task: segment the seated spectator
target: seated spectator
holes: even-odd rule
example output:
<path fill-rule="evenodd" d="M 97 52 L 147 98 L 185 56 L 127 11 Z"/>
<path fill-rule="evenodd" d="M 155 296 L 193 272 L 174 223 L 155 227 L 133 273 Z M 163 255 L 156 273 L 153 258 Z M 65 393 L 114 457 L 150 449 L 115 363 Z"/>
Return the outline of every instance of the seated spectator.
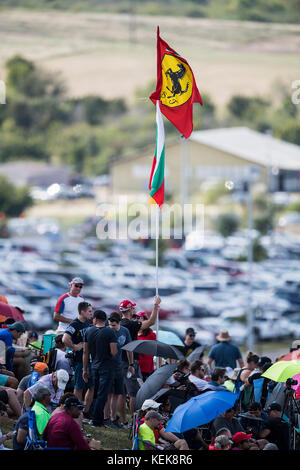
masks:
<path fill-rule="evenodd" d="M 215 438 L 213 446 L 209 446 L 209 450 L 230 450 L 233 443 L 226 435 L 220 435 Z"/>
<path fill-rule="evenodd" d="M 227 390 L 227 388 L 223 385 L 226 379 L 225 375 L 226 371 L 226 369 L 225 368 L 215 367 L 212 372 L 211 375 L 211 380 L 208 384 L 209 391 L 210 390 L 215 390 L 213 391 L 222 390 Z"/>
<path fill-rule="evenodd" d="M 0 386 L 7 387 L 15 389 L 17 389 L 19 382 L 15 377 L 13 372 L 12 371 L 8 371 L 4 368 L 1 368 L 0 371 Z"/>
<path fill-rule="evenodd" d="M 231 408 L 229 409 L 213 420 L 212 424 L 211 425 L 211 430 L 212 436 L 216 436 L 216 434 L 220 428 L 226 428 L 230 431 L 232 436 L 238 432 L 244 432 L 244 429 L 240 423 L 237 417 L 235 417 L 237 409 L 237 405 L 236 404 Z"/>
<path fill-rule="evenodd" d="M 80 414 L 84 407 L 84 405 L 75 397 L 68 397 L 64 404 L 64 410 L 61 412 L 56 414 L 50 418 L 43 433 L 43 439 L 47 441 L 47 447 L 63 447 L 72 450 L 91 450 L 86 440 L 83 435 L 79 425 L 75 420 Z"/>
<path fill-rule="evenodd" d="M 244 385 L 240 398 L 241 402 L 242 409 L 245 411 L 250 403 L 252 399 L 254 390 L 253 383 L 248 382 L 248 379 L 251 373 L 259 371 L 257 364 L 258 364 L 259 360 L 259 356 L 251 352 L 248 352 L 246 360 L 246 367 L 241 370 L 240 378 Z"/>
<path fill-rule="evenodd" d="M 24 377 L 23 378 L 18 385 L 17 390 L 17 396 L 20 402 L 23 400 L 23 396 L 25 391 L 30 387 L 34 385 L 42 376 L 49 374 L 49 370 L 47 364 L 42 362 L 34 362 L 33 364 L 32 362 L 33 370 L 30 375 L 28 375 Z"/>
<path fill-rule="evenodd" d="M 171 449 L 184 450 L 188 450 L 188 446 L 185 440 L 170 432 L 166 432 L 163 423 L 164 419 L 161 414 L 161 421 L 157 428 L 154 429 L 155 440 L 156 444 L 165 446 L 165 448 Z M 143 404 L 141 410 L 139 410 L 139 419 L 138 417 L 139 422 L 143 424 L 145 421 L 145 417 L 148 411 L 157 411 L 161 407 L 160 403 L 156 402 L 151 399 L 146 399 Z M 161 442 L 162 439 L 165 442 Z"/>
<path fill-rule="evenodd" d="M 247 434 L 243 432 L 237 432 L 237 433 L 233 435 L 232 440 L 234 444 L 233 445 L 232 450 L 250 450 L 250 439 L 252 436 L 252 434 Z"/>
<path fill-rule="evenodd" d="M 13 438 L 13 450 L 24 450 L 27 438 L 28 432 L 28 413 L 26 412 L 20 416 L 16 423 L 14 430 L 16 432 Z"/>
<path fill-rule="evenodd" d="M 203 367 L 203 363 L 199 360 L 198 360 L 191 364 L 191 372 L 189 376 L 189 381 L 193 383 L 197 388 L 200 391 L 202 391 L 208 388 L 209 388 L 209 383 L 204 379 L 205 375 L 205 368 Z"/>
<path fill-rule="evenodd" d="M 171 377 L 167 380 L 166 385 L 167 383 L 170 387 L 171 386 L 176 382 L 181 379 L 182 375 L 184 375 L 188 376 L 190 373 L 190 362 L 187 360 L 180 360 L 178 364 L 176 369 Z"/>
<path fill-rule="evenodd" d="M 31 352 L 26 348 L 20 349 L 16 350 L 16 349 L 13 345 L 14 341 L 17 341 L 25 331 L 24 323 L 20 322 L 15 322 L 8 325 L 7 329 L 0 329 L 0 340 L 4 341 L 6 348 L 6 368 L 9 370 L 14 372 L 16 377 L 19 381 L 24 376 L 25 366 L 24 354 L 28 354 Z"/>
<path fill-rule="evenodd" d="M 51 395 L 49 389 L 42 385 L 40 385 L 34 390 L 34 394 L 33 396 L 35 401 L 32 409 L 35 413 L 37 431 L 38 439 L 41 439 L 42 434 L 51 416 L 47 409 L 51 399 Z"/>
<path fill-rule="evenodd" d="M 38 333 L 35 331 L 30 331 L 28 332 L 27 341 L 27 346 L 31 345 L 29 344 L 37 341 L 38 341 Z"/>
<path fill-rule="evenodd" d="M 145 442 L 138 441 L 139 445 L 139 450 L 152 450 L 156 445 L 154 430 L 161 424 L 161 415 L 156 411 L 152 410 L 147 412 L 145 416 L 145 421 L 140 426 L 138 432 L 138 438 Z"/>
<path fill-rule="evenodd" d="M 282 409 L 280 404 L 276 403 L 272 403 L 267 409 L 268 417 L 265 428 L 259 433 L 260 437 L 268 440 L 268 441 L 277 445 L 279 450 L 290 450 L 289 428 L 289 424 L 281 418 L 282 414 Z"/>
<path fill-rule="evenodd" d="M 262 411 L 261 405 L 257 402 L 252 402 L 248 407 L 248 412 L 243 416 L 239 418 L 241 424 L 247 433 L 252 433 L 255 438 L 259 438 L 260 431 L 265 429 L 268 416 L 264 411 Z M 262 420 L 253 419 L 250 418 L 259 418 Z"/>
<path fill-rule="evenodd" d="M 20 403 L 17 398 L 16 391 L 15 389 L 2 387 L 0 385 L 0 400 L 6 407 L 7 414 L 9 418 L 19 418 L 21 414 L 22 411 Z"/>
<path fill-rule="evenodd" d="M 11 450 L 10 448 L 6 448 L 4 445 L 4 442 L 13 438 L 14 434 L 13 432 L 10 432 L 3 435 L 1 429 L 0 430 L 0 451 L 3 450 Z"/>
<path fill-rule="evenodd" d="M 64 411 L 64 405 L 66 400 L 71 397 L 75 397 L 74 393 L 69 392 L 65 392 L 61 397 L 59 401 L 59 406 L 52 412 L 51 416 L 55 416 L 54 415 L 63 411 Z M 80 428 L 82 428 L 83 414 L 83 412 L 81 412 L 78 418 L 74 418 L 77 423 L 79 424 Z"/>
<path fill-rule="evenodd" d="M 51 396 L 51 400 L 47 408 L 50 413 L 57 407 L 61 396 L 63 395 L 64 391 L 69 380 L 69 374 L 64 370 L 62 369 L 41 377 L 37 383 L 31 387 L 27 389 L 24 393 L 24 404 L 27 409 L 29 409 L 32 398 L 34 394 L 34 390 L 41 384 L 45 386 L 50 390 Z"/>

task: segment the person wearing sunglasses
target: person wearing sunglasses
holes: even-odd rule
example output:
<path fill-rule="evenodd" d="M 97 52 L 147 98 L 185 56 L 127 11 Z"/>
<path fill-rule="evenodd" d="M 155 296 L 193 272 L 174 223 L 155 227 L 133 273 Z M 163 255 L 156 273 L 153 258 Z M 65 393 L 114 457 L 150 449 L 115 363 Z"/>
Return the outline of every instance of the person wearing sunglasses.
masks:
<path fill-rule="evenodd" d="M 62 295 L 58 300 L 54 310 L 53 319 L 58 322 L 58 326 L 56 334 L 63 334 L 71 322 L 77 318 L 78 314 L 78 305 L 85 300 L 81 293 L 84 283 L 82 279 L 76 276 L 70 283 L 70 287 L 69 292 Z"/>
<path fill-rule="evenodd" d="M 190 327 L 186 329 L 185 335 L 184 346 L 177 346 L 184 356 L 187 357 L 198 347 L 202 345 L 199 342 L 195 341 L 195 338 L 196 334 L 194 329 Z"/>

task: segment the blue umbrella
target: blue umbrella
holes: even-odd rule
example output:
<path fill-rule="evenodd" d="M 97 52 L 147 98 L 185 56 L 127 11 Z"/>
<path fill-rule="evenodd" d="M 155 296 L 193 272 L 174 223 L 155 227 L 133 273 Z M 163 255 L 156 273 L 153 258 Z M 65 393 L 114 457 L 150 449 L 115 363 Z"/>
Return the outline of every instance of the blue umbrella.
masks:
<path fill-rule="evenodd" d="M 159 330 L 157 340 L 170 345 L 177 346 L 184 346 L 184 344 L 177 334 L 174 333 L 174 332 L 163 330 Z"/>
<path fill-rule="evenodd" d="M 208 391 L 192 398 L 176 408 L 171 419 L 168 423 L 166 428 L 166 432 L 174 432 L 181 433 L 200 425 L 208 423 L 227 410 L 232 408 L 239 395 L 228 391 Z"/>

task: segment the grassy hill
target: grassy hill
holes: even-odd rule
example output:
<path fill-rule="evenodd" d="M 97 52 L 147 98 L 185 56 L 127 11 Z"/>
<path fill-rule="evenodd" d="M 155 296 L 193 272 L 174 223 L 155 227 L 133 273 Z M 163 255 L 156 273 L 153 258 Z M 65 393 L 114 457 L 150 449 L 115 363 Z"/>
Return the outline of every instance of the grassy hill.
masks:
<path fill-rule="evenodd" d="M 84 11 L 139 14 L 162 16 L 200 17 L 211 18 L 258 21 L 265 22 L 284 22 L 297 23 L 300 19 L 300 4 L 299 0 L 255 0 L 158 0 L 2 0 L 0 7 L 23 7 L 31 9 L 57 10 L 64 11 Z"/>
<path fill-rule="evenodd" d="M 200 92 L 207 92 L 221 109 L 233 94 L 254 95 L 262 95 L 271 94 L 274 83 L 281 81 L 290 87 L 292 81 L 300 77 L 300 63 L 298 59 L 300 47 L 300 25 L 231 21 L 194 18 L 160 17 L 122 14 L 92 13 L 60 11 L 33 11 L 14 9 L 0 10 L 1 27 L 0 32 L 0 80 L 5 78 L 4 63 L 8 58 L 17 53 L 35 61 L 46 69 L 60 73 L 66 82 L 70 95 L 74 97 L 90 94 L 97 94 L 105 98 L 125 97 L 129 101 L 133 100 L 136 89 L 143 87 L 156 78 L 156 26 L 160 25 L 161 35 L 171 46 L 188 59 L 194 71 Z M 9 5 L 7 0 L 1 4 Z M 147 96 L 139 98 L 148 100 Z"/>

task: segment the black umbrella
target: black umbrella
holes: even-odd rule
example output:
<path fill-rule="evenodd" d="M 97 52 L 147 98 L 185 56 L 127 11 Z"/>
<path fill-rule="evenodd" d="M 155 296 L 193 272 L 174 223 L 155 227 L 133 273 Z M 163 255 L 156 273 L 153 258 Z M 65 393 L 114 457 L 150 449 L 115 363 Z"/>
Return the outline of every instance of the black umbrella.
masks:
<path fill-rule="evenodd" d="M 195 348 L 195 350 L 190 353 L 186 358 L 188 361 L 192 363 L 193 362 L 200 358 L 200 356 L 204 351 L 206 349 L 206 345 Z"/>
<path fill-rule="evenodd" d="M 157 391 L 161 389 L 168 379 L 174 372 L 179 362 L 171 364 L 167 364 L 155 370 L 146 380 L 141 387 L 137 393 L 135 401 L 135 410 L 140 409 L 145 400 L 151 398 Z"/>
<path fill-rule="evenodd" d="M 166 344 L 156 340 L 136 340 L 127 344 L 120 349 L 122 349 L 127 351 L 150 355 L 152 356 L 156 356 L 173 359 L 180 359 L 178 360 L 184 359 L 183 354 L 174 346 Z"/>

